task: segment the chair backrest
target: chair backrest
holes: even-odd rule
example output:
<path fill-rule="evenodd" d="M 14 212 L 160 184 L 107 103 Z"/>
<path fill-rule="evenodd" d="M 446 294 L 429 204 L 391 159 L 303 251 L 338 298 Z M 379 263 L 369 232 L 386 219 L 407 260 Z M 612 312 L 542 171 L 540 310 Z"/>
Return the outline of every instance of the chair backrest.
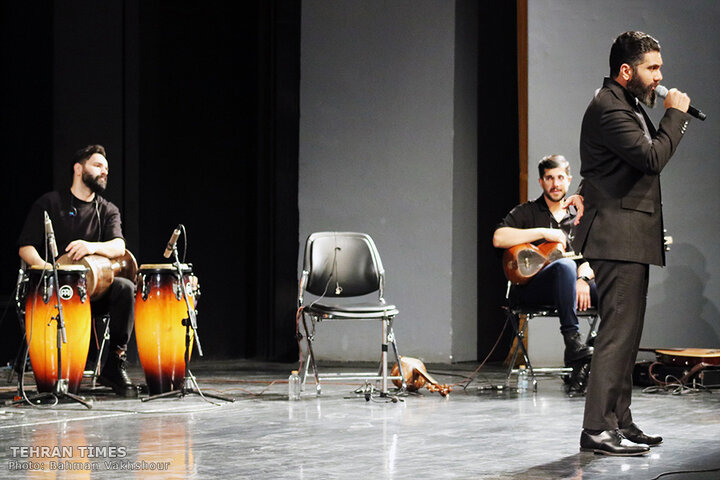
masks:
<path fill-rule="evenodd" d="M 303 264 L 303 276 L 307 276 L 305 290 L 316 296 L 335 297 L 349 297 L 360 296 L 379 291 L 381 300 L 382 295 L 384 271 L 377 248 L 369 235 L 355 232 L 317 232 L 310 235 L 306 241 Z"/>

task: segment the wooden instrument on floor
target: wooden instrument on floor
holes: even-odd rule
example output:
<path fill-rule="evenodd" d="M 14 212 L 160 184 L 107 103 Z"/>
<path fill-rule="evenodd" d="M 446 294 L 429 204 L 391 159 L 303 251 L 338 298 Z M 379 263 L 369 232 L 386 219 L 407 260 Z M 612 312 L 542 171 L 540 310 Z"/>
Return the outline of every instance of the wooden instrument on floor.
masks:
<path fill-rule="evenodd" d="M 676 349 L 650 349 L 657 355 L 657 361 L 666 365 L 670 365 L 686 367 L 702 363 L 708 365 L 720 365 L 720 349 L 688 348 L 680 348 Z"/>
<path fill-rule="evenodd" d="M 137 274 L 138 267 L 136 259 L 128 249 L 123 255 L 112 259 L 99 255 L 87 255 L 77 261 L 72 260 L 67 253 L 57 259 L 57 265 L 84 265 L 88 270 L 86 278 L 88 293 L 91 300 L 95 300 L 101 297 L 107 290 L 116 276 L 128 279 L 135 282 Z"/>
<path fill-rule="evenodd" d="M 664 386 L 671 385 L 685 385 L 692 380 L 693 384 L 698 373 L 707 368 L 717 369 L 720 364 L 720 349 L 690 348 L 670 348 L 666 349 L 644 348 L 640 347 L 639 350 L 644 351 L 654 352 L 656 356 L 656 361 L 649 366 L 648 375 L 656 385 Z M 662 367 L 680 369 L 682 374 L 666 376 L 658 375 L 654 374 L 654 369 Z M 670 381 L 666 380 L 670 377 Z"/>
<path fill-rule="evenodd" d="M 442 396 L 446 396 L 452 391 L 451 387 L 445 384 L 440 384 L 431 376 L 428 373 L 423 362 L 418 359 L 410 357 L 400 356 L 400 361 L 402 365 L 403 374 L 408 390 L 413 392 L 418 390 L 424 386 L 431 392 L 438 392 Z M 399 368 L 396 362 L 391 370 L 391 376 L 399 376 Z M 393 383 L 399 388 L 402 384 L 401 380 L 393 380 Z"/>
<path fill-rule="evenodd" d="M 565 248 L 563 244 L 559 242 L 546 242 L 536 246 L 531 243 L 525 243 L 514 246 L 505 251 L 503 257 L 503 269 L 507 279 L 514 284 L 522 285 L 526 283 L 547 265 L 556 260 L 562 258 L 581 259 L 583 256 L 570 252 L 565 252 Z"/>

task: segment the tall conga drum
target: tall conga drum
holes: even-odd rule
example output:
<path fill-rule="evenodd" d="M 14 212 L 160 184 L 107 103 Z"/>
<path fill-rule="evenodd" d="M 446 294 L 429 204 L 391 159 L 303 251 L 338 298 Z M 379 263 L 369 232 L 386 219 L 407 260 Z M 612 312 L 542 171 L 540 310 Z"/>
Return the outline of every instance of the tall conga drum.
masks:
<path fill-rule="evenodd" d="M 187 307 L 182 291 L 176 266 L 172 264 L 142 264 L 138 270 L 135 309 L 135 333 L 139 356 L 145 375 L 149 392 L 152 395 L 180 389 L 184 378 L 185 364 L 185 350 L 186 328 L 182 321 L 188 317 Z M 187 292 L 191 307 L 194 308 L 198 291 L 192 275 L 192 267 L 188 264 L 181 264 L 182 281 Z M 192 352 L 192 335 L 187 353 Z"/>
<path fill-rule="evenodd" d="M 86 286 L 86 276 L 87 268 L 81 265 L 58 266 L 58 276 L 59 288 L 57 292 L 52 267 L 32 266 L 28 269 L 28 283 L 25 307 L 25 326 L 30 359 L 39 392 L 52 392 L 58 379 L 58 324 L 57 293 L 61 300 L 67 343 L 61 343 L 60 360 L 61 378 L 68 380 L 68 392 L 77 393 L 81 382 L 89 348 L 91 328 L 91 308 Z"/>

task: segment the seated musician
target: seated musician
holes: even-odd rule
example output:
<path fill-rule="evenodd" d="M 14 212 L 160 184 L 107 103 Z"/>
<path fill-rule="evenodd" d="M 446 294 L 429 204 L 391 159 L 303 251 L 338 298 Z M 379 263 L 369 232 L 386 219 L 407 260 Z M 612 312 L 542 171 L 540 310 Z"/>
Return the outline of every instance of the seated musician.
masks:
<path fill-rule="evenodd" d="M 524 285 L 514 285 L 511 291 L 511 300 L 522 305 L 552 305 L 557 309 L 560 320 L 560 330 L 564 338 L 565 347 L 564 360 L 566 365 L 592 356 L 592 348 L 585 345 L 580 337 L 577 310 L 583 311 L 597 304 L 597 294 L 594 281 L 594 273 L 587 262 L 576 262 L 569 258 L 561 258 L 547 265 Z M 568 245 L 576 213 L 563 204 L 571 179 L 569 164 L 562 155 L 551 155 L 543 158 L 538 165 L 539 181 L 543 194 L 535 200 L 521 204 L 512 209 L 497 227 L 493 236 L 493 246 L 504 249 L 525 243 L 560 242 L 570 250 Z"/>
<path fill-rule="evenodd" d="M 66 253 L 75 261 L 92 254 L 113 258 L 121 256 L 125 253 L 125 241 L 122 233 L 120 213 L 118 208 L 100 195 L 107 187 L 108 165 L 104 148 L 99 145 L 91 145 L 76 152 L 73 158 L 73 179 L 69 191 L 61 192 L 55 191 L 44 194 L 32 206 L 26 219 L 18 241 L 20 257 L 29 265 L 42 266 L 52 262 L 51 258 L 41 256 L 40 252 L 45 252 L 44 210 L 48 213 L 53 226 L 59 255 Z M 137 390 L 126 373 L 127 364 L 126 349 L 134 326 L 134 297 L 135 287 L 132 281 L 117 276 L 104 295 L 90 304 L 93 315 L 110 313 L 110 353 L 98 380 L 102 384 L 111 388 L 117 394 L 123 396 L 137 396 Z"/>

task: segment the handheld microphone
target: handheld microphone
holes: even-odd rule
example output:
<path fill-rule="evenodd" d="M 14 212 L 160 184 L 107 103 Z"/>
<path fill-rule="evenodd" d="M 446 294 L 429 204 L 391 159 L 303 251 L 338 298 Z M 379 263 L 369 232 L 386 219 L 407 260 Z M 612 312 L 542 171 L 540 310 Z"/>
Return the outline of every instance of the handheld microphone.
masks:
<path fill-rule="evenodd" d="M 178 239 L 181 233 L 180 224 L 173 232 L 169 240 L 163 255 L 165 258 L 169 258 L 173 251 L 176 245 Z"/>
<path fill-rule="evenodd" d="M 44 217 L 45 233 L 52 257 L 55 258 L 58 256 L 58 251 L 52 223 L 47 211 L 44 211 Z"/>
<path fill-rule="evenodd" d="M 706 120 L 706 115 L 700 110 L 692 105 L 690 105 L 688 109 L 688 113 L 694 117 L 702 121 Z M 658 85 L 655 89 L 655 93 L 660 97 L 664 99 L 668 93 L 668 89 L 662 85 Z"/>

